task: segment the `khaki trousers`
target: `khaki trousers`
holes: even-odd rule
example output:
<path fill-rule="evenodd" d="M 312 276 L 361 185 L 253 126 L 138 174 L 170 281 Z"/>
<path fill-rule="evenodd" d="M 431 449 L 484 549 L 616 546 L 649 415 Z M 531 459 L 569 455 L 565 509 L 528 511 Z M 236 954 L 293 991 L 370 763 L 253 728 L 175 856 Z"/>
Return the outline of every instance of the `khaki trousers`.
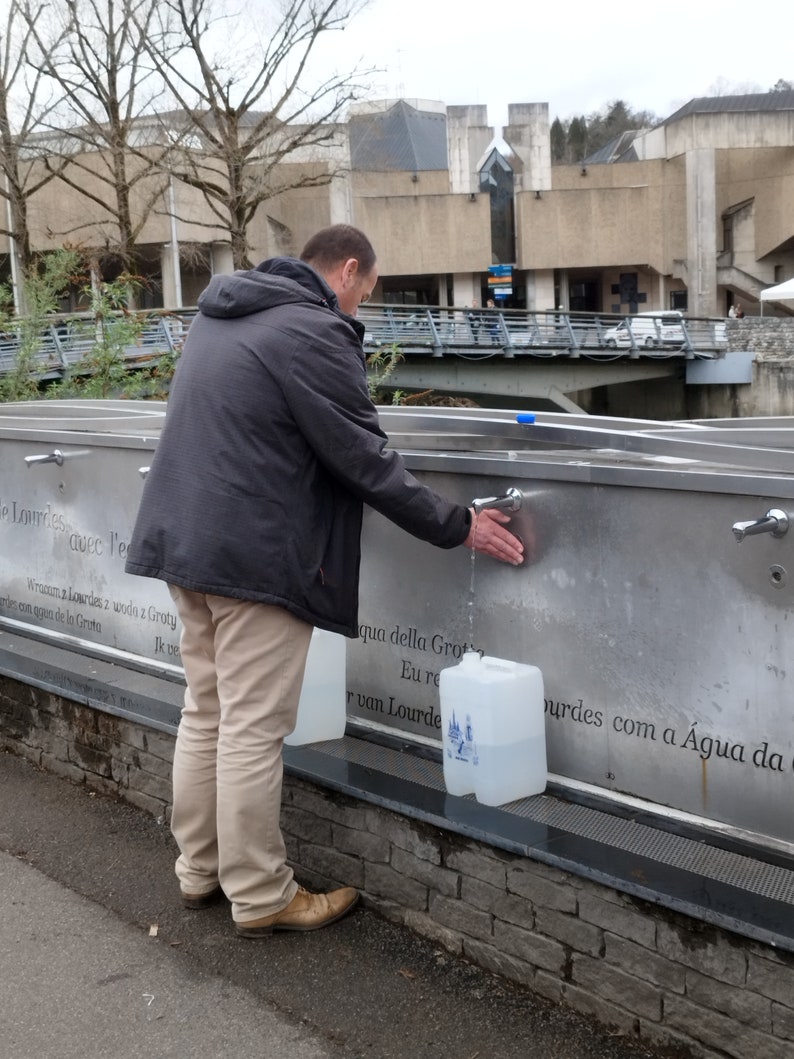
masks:
<path fill-rule="evenodd" d="M 180 645 L 187 686 L 174 754 L 172 830 L 180 851 L 175 870 L 183 891 L 196 894 L 212 891 L 219 882 L 231 902 L 234 921 L 243 922 L 276 913 L 290 903 L 297 890 L 279 825 L 283 771 L 282 740 L 294 727 L 312 627 L 282 608 L 196 592 L 169 585 L 182 625 Z"/>

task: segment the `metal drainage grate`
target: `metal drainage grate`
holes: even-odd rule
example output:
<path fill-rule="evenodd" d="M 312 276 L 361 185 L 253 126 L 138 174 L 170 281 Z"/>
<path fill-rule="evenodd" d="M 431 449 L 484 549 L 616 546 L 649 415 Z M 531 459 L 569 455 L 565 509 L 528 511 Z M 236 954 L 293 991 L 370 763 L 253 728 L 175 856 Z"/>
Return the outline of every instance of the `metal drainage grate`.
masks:
<path fill-rule="evenodd" d="M 531 820 L 636 855 L 787 904 L 794 905 L 794 871 L 629 820 L 592 808 L 562 801 L 547 795 L 539 795 L 499 807 L 498 811 Z M 314 744 L 312 750 L 439 791 L 445 791 L 442 764 L 358 739 L 344 739 Z"/>

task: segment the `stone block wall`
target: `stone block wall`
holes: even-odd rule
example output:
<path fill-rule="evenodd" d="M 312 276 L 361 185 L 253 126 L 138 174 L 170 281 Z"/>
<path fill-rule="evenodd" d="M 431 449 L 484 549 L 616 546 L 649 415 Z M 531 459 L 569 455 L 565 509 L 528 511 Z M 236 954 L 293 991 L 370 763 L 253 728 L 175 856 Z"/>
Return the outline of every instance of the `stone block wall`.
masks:
<path fill-rule="evenodd" d="M 722 418 L 794 415 L 794 318 L 754 317 L 726 321 L 726 332 L 729 351 L 752 351 L 755 355 L 752 384 L 688 387 L 686 416 L 690 418 Z"/>
<path fill-rule="evenodd" d="M 726 334 L 729 351 L 752 350 L 759 361 L 794 359 L 794 317 L 768 317 L 754 316 L 736 320 L 726 320 Z"/>
<path fill-rule="evenodd" d="M 603 387 L 600 391 L 572 395 L 589 413 L 664 420 L 687 419 L 703 419 L 794 415 L 794 318 L 754 317 L 725 321 L 729 352 L 754 352 L 752 383 L 694 385 L 685 383 L 683 365 L 679 377 Z"/>
<path fill-rule="evenodd" d="M 424 824 L 289 776 L 285 781 L 282 820 L 291 860 L 307 885 L 349 884 L 361 889 L 366 902 L 384 916 L 430 938 L 454 954 L 648 1043 L 674 1047 L 675 1055 L 715 1059 L 790 1059 L 794 1054 L 794 957 L 570 874 Z M 173 737 L 5 677 L 0 677 L 0 746 L 72 781 L 121 797 L 164 820 L 168 816 Z"/>

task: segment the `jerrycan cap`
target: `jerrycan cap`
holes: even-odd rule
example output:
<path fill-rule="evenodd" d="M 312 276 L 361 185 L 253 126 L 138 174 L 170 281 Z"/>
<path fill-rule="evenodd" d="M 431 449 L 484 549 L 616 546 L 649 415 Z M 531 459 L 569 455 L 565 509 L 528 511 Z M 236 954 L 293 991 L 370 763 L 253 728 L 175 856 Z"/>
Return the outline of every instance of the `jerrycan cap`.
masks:
<path fill-rule="evenodd" d="M 467 650 L 464 653 L 459 664 L 469 669 L 477 668 L 481 663 L 481 657 L 478 651 L 472 650 Z"/>

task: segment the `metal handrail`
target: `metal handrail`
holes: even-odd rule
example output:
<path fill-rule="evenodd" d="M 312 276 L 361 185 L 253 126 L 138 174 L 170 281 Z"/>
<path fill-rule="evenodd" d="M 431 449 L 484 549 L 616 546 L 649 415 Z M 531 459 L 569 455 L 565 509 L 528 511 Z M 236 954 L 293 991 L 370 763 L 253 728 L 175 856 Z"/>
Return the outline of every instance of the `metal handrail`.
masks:
<path fill-rule="evenodd" d="M 463 352 L 483 356 L 590 357 L 594 359 L 651 358 L 681 357 L 687 359 L 702 358 L 713 359 L 723 356 L 728 347 L 724 320 L 708 318 L 676 321 L 675 327 L 658 325 L 639 339 L 635 332 L 638 317 L 556 311 L 529 311 L 502 309 L 471 310 L 467 308 L 445 307 L 385 306 L 367 304 L 359 310 L 359 319 L 365 326 L 364 348 L 373 351 L 396 345 L 405 354 L 455 355 Z M 607 332 L 625 323 L 625 339 L 610 339 Z M 472 312 L 477 313 L 474 324 L 470 318 Z"/>
<path fill-rule="evenodd" d="M 359 320 L 365 325 L 364 351 L 373 352 L 393 347 L 405 355 L 481 357 L 586 358 L 597 360 L 649 358 L 715 359 L 724 356 L 727 346 L 724 320 L 708 318 L 681 319 L 672 329 L 658 326 L 639 340 L 635 332 L 637 316 L 505 309 L 481 309 L 478 326 L 473 326 L 468 307 L 413 306 L 368 304 L 359 310 Z M 39 346 L 31 359 L 30 370 L 41 378 L 58 378 L 79 364 L 96 344 L 96 320 L 90 312 L 52 316 L 41 329 Z M 124 351 L 124 358 L 133 363 L 166 353 L 178 353 L 197 308 L 172 311 L 151 310 L 138 313 L 145 323 L 140 337 Z M 23 340 L 19 326 L 0 335 L 0 374 L 14 370 Z M 609 331 L 625 323 L 625 343 L 610 345 Z"/>
<path fill-rule="evenodd" d="M 97 345 L 97 320 L 91 312 L 51 316 L 39 331 L 35 348 L 30 357 L 28 368 L 31 374 L 43 379 L 57 379 L 81 364 Z M 137 339 L 123 350 L 123 358 L 130 363 L 144 362 L 156 356 L 178 352 L 191 321 L 198 310 L 190 309 L 179 312 L 143 311 L 137 315 L 143 322 L 143 328 Z M 22 332 L 22 323 L 0 334 L 0 375 L 14 370 L 26 339 Z"/>

